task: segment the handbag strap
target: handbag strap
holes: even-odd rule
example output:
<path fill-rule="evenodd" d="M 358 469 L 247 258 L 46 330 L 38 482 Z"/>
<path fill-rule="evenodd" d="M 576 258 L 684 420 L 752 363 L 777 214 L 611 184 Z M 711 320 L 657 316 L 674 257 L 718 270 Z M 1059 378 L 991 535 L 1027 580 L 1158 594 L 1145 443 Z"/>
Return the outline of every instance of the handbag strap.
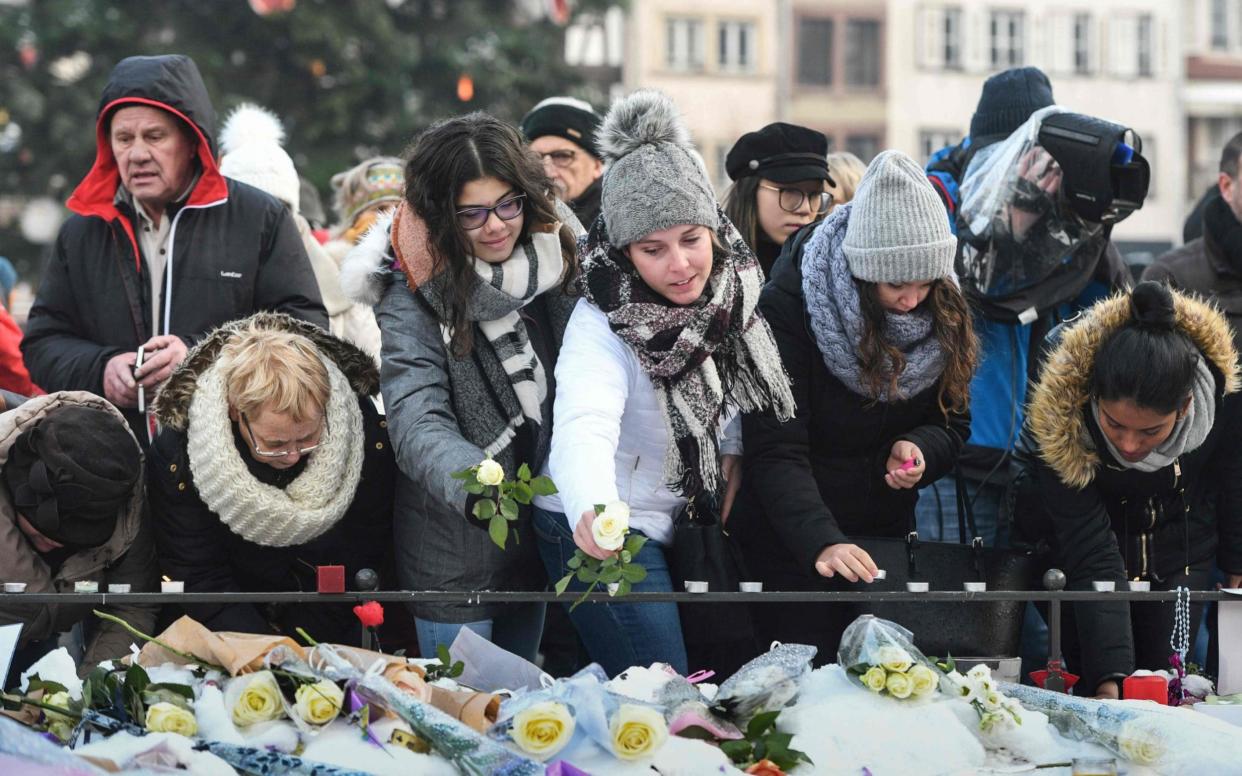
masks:
<path fill-rule="evenodd" d="M 960 543 L 966 544 L 966 529 L 969 528 L 971 538 L 970 543 L 973 549 L 972 556 L 973 564 L 977 580 L 981 581 L 987 576 L 984 562 L 983 541 L 978 531 L 977 525 L 974 517 L 973 508 L 959 464 L 955 464 L 954 473 Z"/>

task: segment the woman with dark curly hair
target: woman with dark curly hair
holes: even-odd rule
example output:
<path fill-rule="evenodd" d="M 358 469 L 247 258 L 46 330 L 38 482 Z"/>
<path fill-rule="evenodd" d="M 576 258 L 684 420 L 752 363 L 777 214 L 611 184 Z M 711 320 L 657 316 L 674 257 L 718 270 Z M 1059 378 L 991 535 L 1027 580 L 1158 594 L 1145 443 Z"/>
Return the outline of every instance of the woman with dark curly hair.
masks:
<path fill-rule="evenodd" d="M 486 114 L 475 113 L 434 124 L 413 143 L 405 170 L 405 198 L 393 215 L 380 221 L 346 259 L 341 285 L 359 301 L 374 305 L 382 337 L 381 387 L 400 475 L 396 493 L 395 534 L 399 578 L 404 588 L 418 590 L 542 590 L 546 582 L 530 523 L 529 507 L 523 507 L 504 551 L 491 542 L 485 523 L 472 516 L 473 501 L 450 475 L 492 457 L 511 479 L 523 464 L 538 472 L 546 458 L 552 425 L 553 374 L 562 334 L 575 300 L 567 293 L 576 276 L 575 231 L 581 229 L 571 212 L 556 200 L 538 157 L 529 152 L 517 129 Z M 422 654 L 433 654 L 439 644 L 449 645 L 464 626 L 514 653 L 534 660 L 545 616 L 543 604 L 509 605 L 420 604 L 413 606 Z"/>
<path fill-rule="evenodd" d="M 777 261 L 758 306 L 771 326 L 792 381 L 797 413 L 786 421 L 766 412 L 744 414 L 745 475 L 736 510 L 745 520 L 735 527 L 751 568 L 770 590 L 817 589 L 831 576 L 870 583 L 878 570 L 871 556 L 850 537 L 905 536 L 913 519 L 918 489 L 950 472 L 969 431 L 968 396 L 977 348 L 967 304 L 957 285 L 952 266 L 956 245 L 936 195 L 918 165 L 901 153 L 887 150 L 872 162 L 852 203 L 838 208 L 814 230 L 803 230 Z M 837 612 L 824 608 L 812 615 L 805 604 L 754 607 L 761 643 L 769 639 L 817 644 L 822 658 L 832 660 L 844 622 L 832 625 Z"/>

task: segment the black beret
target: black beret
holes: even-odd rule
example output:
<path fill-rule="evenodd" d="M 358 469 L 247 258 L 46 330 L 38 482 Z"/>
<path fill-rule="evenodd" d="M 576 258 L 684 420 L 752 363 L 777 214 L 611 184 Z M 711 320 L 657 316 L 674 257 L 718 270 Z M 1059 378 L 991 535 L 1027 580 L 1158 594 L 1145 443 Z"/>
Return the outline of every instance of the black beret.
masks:
<path fill-rule="evenodd" d="M 758 175 L 773 181 L 787 183 L 815 179 L 831 181 L 826 160 L 828 149 L 827 137 L 819 131 L 782 122 L 775 122 L 758 131 L 745 134 L 735 144 L 726 155 L 726 170 L 731 180 L 735 181 L 747 176 Z"/>

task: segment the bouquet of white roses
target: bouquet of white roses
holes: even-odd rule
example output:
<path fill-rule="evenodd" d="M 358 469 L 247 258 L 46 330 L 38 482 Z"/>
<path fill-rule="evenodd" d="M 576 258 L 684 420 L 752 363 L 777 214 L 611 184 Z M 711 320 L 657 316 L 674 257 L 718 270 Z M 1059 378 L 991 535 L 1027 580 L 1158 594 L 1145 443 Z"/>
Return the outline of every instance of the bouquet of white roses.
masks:
<path fill-rule="evenodd" d="M 979 729 L 986 734 L 1023 723 L 1019 712 L 1023 709 L 1018 701 L 1003 694 L 992 677 L 990 668 L 984 664 L 977 664 L 963 675 L 957 671 L 954 662 L 950 659 L 937 665 L 945 672 L 942 682 L 944 692 L 967 702 L 973 707 L 979 716 Z"/>
<path fill-rule="evenodd" d="M 629 533 L 629 506 L 619 500 L 606 505 L 595 505 L 596 517 L 591 526 L 592 537 L 599 548 L 614 553 L 603 559 L 597 559 L 578 549 L 567 563 L 568 572 L 555 585 L 556 593 L 561 596 L 575 577 L 588 587 L 571 607 L 571 611 L 586 600 L 590 593 L 601 584 L 607 585 L 611 596 L 625 596 L 631 591 L 632 585 L 646 579 L 647 569 L 633 560 L 648 540 L 644 535 Z"/>
<path fill-rule="evenodd" d="M 544 476 L 534 477 L 528 465 L 523 463 L 519 468 L 516 480 L 507 480 L 502 465 L 489 457 L 474 466 L 451 474 L 452 478 L 463 481 L 463 488 L 469 494 L 483 497 L 474 504 L 472 511 L 475 518 L 487 522 L 490 538 L 503 550 L 506 545 L 510 522 L 518 520 L 520 505 L 529 505 L 535 496 L 549 496 L 558 492 L 550 478 Z"/>
<path fill-rule="evenodd" d="M 935 693 L 939 686 L 939 678 L 930 661 L 913 645 L 912 633 L 898 624 L 869 615 L 863 615 L 854 621 L 843 634 L 838 654 L 839 663 L 853 680 L 875 693 L 901 700 L 923 698 Z"/>

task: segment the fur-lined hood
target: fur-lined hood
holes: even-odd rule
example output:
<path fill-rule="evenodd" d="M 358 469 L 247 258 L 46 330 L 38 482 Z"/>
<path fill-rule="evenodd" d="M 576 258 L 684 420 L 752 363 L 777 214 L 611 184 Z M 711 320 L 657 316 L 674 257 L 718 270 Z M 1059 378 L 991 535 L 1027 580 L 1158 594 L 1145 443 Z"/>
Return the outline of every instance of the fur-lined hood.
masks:
<path fill-rule="evenodd" d="M 390 229 L 395 211 L 390 210 L 380 214 L 362 238 L 346 255 L 342 262 L 340 273 L 340 282 L 342 290 L 353 302 L 370 307 L 378 304 L 392 279 L 394 260 L 390 236 Z"/>
<path fill-rule="evenodd" d="M 1047 359 L 1027 410 L 1028 421 L 1041 457 L 1067 486 L 1080 489 L 1090 485 L 1101 461 L 1094 447 L 1084 408 L 1088 405 L 1091 368 L 1101 344 L 1107 336 L 1124 325 L 1131 317 L 1130 296 L 1121 294 L 1098 303 L 1062 331 L 1060 339 Z M 1188 335 L 1209 362 L 1224 378 L 1224 393 L 1234 393 L 1239 387 L 1238 356 L 1227 319 L 1210 303 L 1173 290 L 1177 327 Z"/>
<path fill-rule="evenodd" d="M 357 347 L 326 332 L 315 325 L 284 314 L 264 312 L 225 324 L 214 330 L 195 346 L 162 387 L 154 400 L 154 410 L 159 421 L 163 426 L 182 431 L 186 429 L 190 404 L 195 392 L 199 376 L 216 361 L 221 349 L 235 331 L 253 322 L 258 328 L 290 332 L 308 338 L 324 356 L 332 360 L 346 377 L 354 391 L 360 395 L 373 396 L 379 389 L 379 373 L 373 358 Z"/>

